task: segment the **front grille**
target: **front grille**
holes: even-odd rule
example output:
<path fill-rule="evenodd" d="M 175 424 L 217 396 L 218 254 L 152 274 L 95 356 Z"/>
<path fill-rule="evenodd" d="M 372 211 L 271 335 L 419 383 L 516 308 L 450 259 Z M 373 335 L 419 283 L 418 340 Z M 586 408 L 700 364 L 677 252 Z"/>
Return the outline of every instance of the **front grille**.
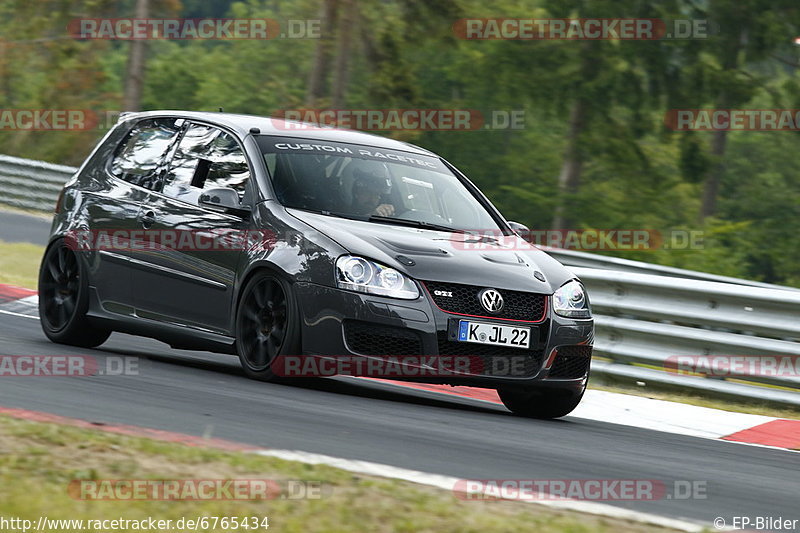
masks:
<path fill-rule="evenodd" d="M 543 364 L 543 350 L 529 350 L 463 342 L 449 341 L 446 332 L 439 332 L 438 337 L 439 356 L 460 356 L 467 359 L 471 373 L 488 376 L 503 377 L 531 377 L 537 374 Z"/>
<path fill-rule="evenodd" d="M 591 359 L 592 346 L 584 345 L 576 345 L 559 347 L 556 358 L 550 370 L 549 377 L 553 378 L 574 379 L 582 378 L 587 372 L 589 368 Z"/>
<path fill-rule="evenodd" d="M 436 305 L 444 311 L 458 314 L 500 319 L 539 322 L 545 319 L 547 303 L 547 295 L 526 292 L 501 289 L 497 289 L 503 297 L 504 305 L 500 312 L 495 314 L 489 314 L 480 303 L 479 294 L 485 287 L 448 283 L 425 281 L 425 285 Z M 436 291 L 451 293 L 453 297 L 437 295 Z"/>
<path fill-rule="evenodd" d="M 353 321 L 345 321 L 344 326 L 345 340 L 350 350 L 361 355 L 386 355 L 390 356 L 407 355 L 420 355 L 422 351 L 422 346 L 420 338 L 415 332 L 404 329 L 370 324 Z"/>

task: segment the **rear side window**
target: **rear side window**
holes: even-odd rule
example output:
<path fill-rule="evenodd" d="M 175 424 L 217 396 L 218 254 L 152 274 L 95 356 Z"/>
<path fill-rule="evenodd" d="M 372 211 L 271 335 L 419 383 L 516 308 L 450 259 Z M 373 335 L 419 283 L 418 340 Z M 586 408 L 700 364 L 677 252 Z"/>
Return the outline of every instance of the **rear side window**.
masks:
<path fill-rule="evenodd" d="M 183 119 L 148 119 L 138 123 L 125 138 L 116 151 L 109 167 L 110 172 L 116 177 L 138 186 L 153 188 L 157 185 L 159 176 L 162 172 L 166 154 L 177 140 Z"/>
<path fill-rule="evenodd" d="M 250 171 L 244 152 L 231 134 L 210 126 L 191 124 L 181 139 L 166 176 L 165 183 L 162 192 L 166 195 L 196 205 L 201 192 L 213 188 L 226 187 L 234 189 L 242 200 L 247 189 L 247 183 L 250 177 Z"/>

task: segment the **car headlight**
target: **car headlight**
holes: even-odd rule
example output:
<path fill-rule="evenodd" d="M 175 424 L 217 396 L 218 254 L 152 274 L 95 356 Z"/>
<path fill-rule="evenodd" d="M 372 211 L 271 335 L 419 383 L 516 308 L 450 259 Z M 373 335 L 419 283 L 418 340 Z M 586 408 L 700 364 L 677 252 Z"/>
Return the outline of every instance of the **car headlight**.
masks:
<path fill-rule="evenodd" d="M 374 262 L 360 257 L 347 255 L 339 258 L 336 263 L 336 281 L 339 288 L 377 295 L 411 300 L 419 297 L 419 291 L 416 284 L 409 278 L 395 269 Z"/>
<path fill-rule="evenodd" d="M 591 314 L 588 299 L 584 288 L 580 282 L 574 280 L 567 283 L 554 292 L 553 299 L 553 306 L 555 313 L 561 316 L 572 318 L 590 318 Z"/>

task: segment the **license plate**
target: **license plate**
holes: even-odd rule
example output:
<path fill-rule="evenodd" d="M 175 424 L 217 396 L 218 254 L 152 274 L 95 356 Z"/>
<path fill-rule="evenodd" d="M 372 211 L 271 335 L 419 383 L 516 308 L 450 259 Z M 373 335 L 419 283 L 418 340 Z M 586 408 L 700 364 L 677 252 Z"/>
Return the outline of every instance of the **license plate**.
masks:
<path fill-rule="evenodd" d="M 529 348 L 531 335 L 530 328 L 526 327 L 519 327 L 460 320 L 458 331 L 458 341 L 501 346 L 505 346 L 523 348 Z"/>

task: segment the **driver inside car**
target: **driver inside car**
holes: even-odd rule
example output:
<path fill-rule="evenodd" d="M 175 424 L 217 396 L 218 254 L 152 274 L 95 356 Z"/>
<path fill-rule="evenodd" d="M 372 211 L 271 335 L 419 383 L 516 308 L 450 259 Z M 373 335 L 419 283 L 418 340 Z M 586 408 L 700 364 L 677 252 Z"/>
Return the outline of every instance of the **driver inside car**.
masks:
<path fill-rule="evenodd" d="M 390 195 L 392 185 L 385 167 L 381 165 L 371 168 L 364 166 L 359 167 L 354 170 L 354 181 L 352 191 L 352 198 L 351 209 L 354 214 L 366 215 L 393 216 L 396 208 L 390 203 L 381 203 L 381 197 Z"/>

